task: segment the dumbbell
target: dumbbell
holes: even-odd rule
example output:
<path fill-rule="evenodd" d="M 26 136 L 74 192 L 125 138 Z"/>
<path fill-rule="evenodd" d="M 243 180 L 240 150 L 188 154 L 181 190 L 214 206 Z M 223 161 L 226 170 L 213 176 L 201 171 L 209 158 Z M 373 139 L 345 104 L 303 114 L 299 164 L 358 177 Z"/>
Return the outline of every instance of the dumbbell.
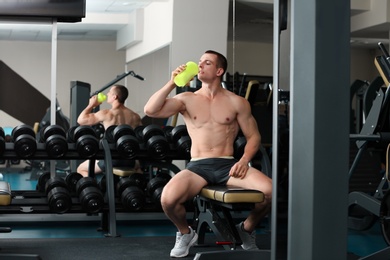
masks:
<path fill-rule="evenodd" d="M 45 191 L 47 196 L 48 202 L 49 207 L 51 211 L 62 214 L 66 212 L 71 208 L 72 202 L 71 196 L 69 192 L 67 184 L 63 178 L 57 176 L 49 178 L 46 182 L 45 187 Z"/>
<path fill-rule="evenodd" d="M 64 156 L 68 150 L 68 144 L 66 138 L 66 133 L 64 129 L 60 126 L 58 125 L 49 125 L 49 126 L 42 128 L 40 132 L 40 141 L 45 143 L 45 147 L 46 151 L 51 158 L 59 158 Z"/>
<path fill-rule="evenodd" d="M 134 211 L 139 211 L 144 207 L 146 202 L 144 190 L 145 184 L 145 178 L 142 174 L 138 173 L 134 173 L 128 177 L 121 178 L 117 184 L 116 187 L 117 194 L 120 198 L 123 205 L 126 209 Z"/>
<path fill-rule="evenodd" d="M 69 143 L 73 143 L 74 141 L 74 133 L 75 129 L 79 126 L 73 126 L 69 128 L 67 132 L 67 142 Z"/>
<path fill-rule="evenodd" d="M 175 146 L 179 154 L 185 154 L 186 156 L 190 156 L 191 148 L 191 139 L 189 136 L 186 125 L 178 125 L 172 129 L 170 135 L 171 139 Z"/>
<path fill-rule="evenodd" d="M 37 144 L 36 140 L 35 133 L 32 127 L 28 125 L 21 125 L 14 128 L 13 129 L 11 133 L 12 138 L 14 143 L 14 150 L 17 155 L 22 158 L 28 158 L 35 154 L 37 148 Z"/>
<path fill-rule="evenodd" d="M 165 136 L 168 141 L 169 142 L 173 141 L 172 140 L 171 132 L 174 127 L 172 126 L 165 126 L 161 129 L 163 129 Z"/>
<path fill-rule="evenodd" d="M 153 201 L 159 205 L 161 205 L 161 197 L 162 191 L 164 187 L 168 182 L 170 180 L 171 176 L 167 174 L 159 174 L 155 176 L 157 177 L 152 178 L 147 184 L 146 190 L 148 195 L 150 196 Z"/>
<path fill-rule="evenodd" d="M 96 136 L 98 139 L 102 139 L 103 138 L 105 133 L 105 129 L 103 124 L 99 123 L 100 124 L 93 125 L 92 128 L 94 129 Z"/>
<path fill-rule="evenodd" d="M 142 138 L 146 145 L 146 147 L 148 154 L 152 156 L 155 159 L 164 159 L 167 154 L 170 148 L 169 144 L 161 127 L 157 125 L 152 124 L 145 127 L 142 132 Z"/>
<path fill-rule="evenodd" d="M 107 180 L 105 175 L 103 175 L 98 183 L 98 188 L 102 191 L 103 195 L 106 191 L 107 189 Z M 116 184 L 119 182 L 120 178 L 118 175 L 113 174 L 113 177 L 114 187 L 116 187 Z"/>
<path fill-rule="evenodd" d="M 139 142 L 135 135 L 135 133 L 132 127 L 128 125 L 118 125 L 118 126 L 114 128 L 113 133 L 114 139 L 116 143 L 116 148 L 120 155 L 125 158 L 130 159 L 134 159 L 139 151 L 140 147 Z"/>
<path fill-rule="evenodd" d="M 46 182 L 50 179 L 51 175 L 49 171 L 48 173 L 47 171 L 45 172 L 39 172 L 38 175 L 38 182 L 37 180 L 36 190 L 40 191 L 41 192 L 45 192 L 45 188 Z"/>
<path fill-rule="evenodd" d="M 67 182 L 68 189 L 72 192 L 76 192 L 76 187 L 77 183 L 83 176 L 80 174 L 76 172 L 70 172 L 70 173 L 66 175 L 65 180 L 66 184 Z"/>
<path fill-rule="evenodd" d="M 99 189 L 97 184 L 94 178 L 90 177 L 83 177 L 77 182 L 76 187 L 76 192 L 78 195 L 80 204 L 83 210 L 88 213 L 97 213 L 102 210 L 102 209 L 104 205 L 104 199 L 103 194 Z"/>
<path fill-rule="evenodd" d="M 134 128 L 135 135 L 140 142 L 143 142 L 143 133 L 142 135 L 143 129 L 146 127 L 142 125 L 140 126 L 138 126 Z"/>
<path fill-rule="evenodd" d="M 246 138 L 242 135 L 238 135 L 235 140 L 234 145 L 234 158 L 239 159 L 241 158 L 244 153 L 244 151 L 246 144 Z"/>
<path fill-rule="evenodd" d="M 97 153 L 99 149 L 99 141 L 96 136 L 95 130 L 90 126 L 82 125 L 83 126 L 72 127 L 69 129 L 68 134 L 68 141 L 76 144 L 76 149 L 79 155 L 83 158 L 90 158 L 94 157 Z"/>
<path fill-rule="evenodd" d="M 137 186 L 143 191 L 145 191 L 147 184 L 147 179 L 145 174 L 141 173 L 132 173 L 128 178 Z"/>
<path fill-rule="evenodd" d="M 105 130 L 104 137 L 107 141 L 109 143 L 115 143 L 115 141 L 113 133 L 114 129 L 118 126 L 116 125 L 112 125 L 110 126 Z"/>
<path fill-rule="evenodd" d="M 37 191 L 42 192 L 44 193 L 46 190 L 46 184 L 51 177 L 51 173 L 48 171 L 42 171 L 38 172 L 38 175 L 36 189 Z"/>
<path fill-rule="evenodd" d="M 4 153 L 3 152 L 5 151 L 5 133 L 3 128 L 1 126 L 0 128 L 0 155 Z"/>

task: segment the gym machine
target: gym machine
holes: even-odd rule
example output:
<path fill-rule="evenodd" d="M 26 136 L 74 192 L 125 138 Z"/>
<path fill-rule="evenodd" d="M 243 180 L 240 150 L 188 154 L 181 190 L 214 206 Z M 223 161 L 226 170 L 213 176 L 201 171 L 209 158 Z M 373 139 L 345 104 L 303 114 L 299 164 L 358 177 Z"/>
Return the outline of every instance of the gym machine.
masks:
<path fill-rule="evenodd" d="M 349 176 L 351 178 L 364 152 L 371 146 L 378 147 L 384 153 L 386 153 L 386 173 L 382 178 L 374 194 L 371 195 L 366 192 L 358 191 L 352 191 L 349 195 L 349 213 L 357 206 L 363 208 L 366 212 L 359 216 L 349 216 L 349 228 L 359 229 L 361 230 L 369 228 L 377 218 L 379 218 L 384 238 L 388 245 L 390 245 L 390 195 L 389 186 L 390 180 L 388 176 L 388 171 L 390 167 L 389 162 L 390 136 L 389 121 L 390 89 L 389 91 L 390 65 L 389 61 L 390 57 L 386 49 L 382 43 L 377 44 L 384 54 L 375 58 L 375 64 L 382 78 L 382 83 L 385 83 L 387 87 L 386 92 L 383 92 L 381 88 L 377 88 L 376 93 L 376 97 L 373 101 L 365 122 L 359 134 L 351 134 L 350 139 L 356 141 L 358 151 L 350 169 Z M 368 256 L 361 258 L 369 260 L 384 259 L 390 255 L 390 246 L 386 248 Z"/>
<path fill-rule="evenodd" d="M 145 79 L 141 76 L 137 74 L 133 71 L 128 71 L 130 72 L 121 73 L 123 74 L 119 75 L 114 79 L 108 83 L 100 89 L 93 93 L 91 96 L 96 95 L 101 92 L 108 88 L 117 82 L 126 77 L 130 75 L 140 80 L 144 81 Z"/>
<path fill-rule="evenodd" d="M 250 81 L 254 80 L 258 81 L 261 85 L 272 84 L 273 82 L 273 78 L 272 76 L 250 75 L 249 75 L 245 73 L 241 74 L 237 72 L 232 75 L 228 73 L 226 73 L 226 79 L 224 83 L 226 84 L 228 90 L 229 90 L 238 95 L 245 97 L 245 93 L 247 92 L 247 87 Z"/>

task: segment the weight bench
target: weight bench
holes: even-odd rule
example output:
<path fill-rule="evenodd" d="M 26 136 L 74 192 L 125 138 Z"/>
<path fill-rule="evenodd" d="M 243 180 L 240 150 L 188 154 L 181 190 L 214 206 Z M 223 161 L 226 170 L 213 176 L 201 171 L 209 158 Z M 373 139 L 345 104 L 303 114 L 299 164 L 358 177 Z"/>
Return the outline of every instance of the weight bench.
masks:
<path fill-rule="evenodd" d="M 198 252 L 194 259 L 211 260 L 222 259 L 227 260 L 239 257 L 247 260 L 264 258 L 260 259 L 269 259 L 270 255 L 270 250 L 251 251 L 239 250 L 235 250 L 237 246 L 243 244 L 236 228 L 236 224 L 232 218 L 231 211 L 251 210 L 256 203 L 264 202 L 264 195 L 261 191 L 255 190 L 250 190 L 232 186 L 206 186 L 201 191 L 199 195 L 195 198 L 196 202 L 194 227 L 197 231 L 198 237 L 198 245 L 204 244 L 205 235 L 208 226 L 216 236 L 217 240 L 216 245 L 222 245 L 226 250 L 220 251 Z"/>
<path fill-rule="evenodd" d="M 208 227 L 213 231 L 217 238 L 217 244 L 222 245 L 227 250 L 234 250 L 237 246 L 242 244 L 241 240 L 230 212 L 232 210 L 250 210 L 254 207 L 254 203 L 256 203 L 264 201 L 264 195 L 262 192 L 255 190 L 249 190 L 231 186 L 207 186 L 202 189 L 200 193 L 196 198 L 196 203 L 194 227 L 197 231 L 198 237 L 198 245 L 204 243 L 205 234 Z"/>

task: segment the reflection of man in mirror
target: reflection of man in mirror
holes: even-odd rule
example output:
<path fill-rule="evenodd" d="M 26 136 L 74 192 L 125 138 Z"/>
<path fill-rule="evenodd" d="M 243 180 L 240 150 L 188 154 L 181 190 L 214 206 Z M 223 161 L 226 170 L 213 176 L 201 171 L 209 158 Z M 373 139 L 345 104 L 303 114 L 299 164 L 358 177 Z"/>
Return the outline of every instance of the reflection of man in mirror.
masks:
<path fill-rule="evenodd" d="M 98 100 L 97 95 L 91 97 L 87 106 L 80 114 L 77 121 L 81 125 L 90 125 L 103 124 L 105 129 L 113 125 L 129 125 L 133 128 L 142 125 L 141 119 L 139 115 L 124 105 L 124 103 L 128 96 L 128 91 L 126 87 L 122 85 L 113 85 L 107 93 L 107 102 L 111 105 L 111 109 L 103 109 L 93 113 L 93 109 L 101 104 Z M 113 166 L 134 168 L 135 172 L 140 172 L 140 166 L 138 160 L 113 160 Z M 89 160 L 87 160 L 80 164 L 76 171 L 85 177 L 88 176 Z M 105 170 L 104 160 L 100 160 L 95 162 L 95 174 L 101 173 Z"/>

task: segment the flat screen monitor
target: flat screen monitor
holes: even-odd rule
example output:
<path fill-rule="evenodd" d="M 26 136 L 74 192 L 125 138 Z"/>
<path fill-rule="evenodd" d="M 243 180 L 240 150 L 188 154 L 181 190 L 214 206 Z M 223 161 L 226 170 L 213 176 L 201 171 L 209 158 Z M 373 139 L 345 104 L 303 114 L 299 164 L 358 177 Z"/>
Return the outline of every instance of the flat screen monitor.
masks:
<path fill-rule="evenodd" d="M 26 21 L 49 20 L 55 19 L 59 22 L 80 22 L 85 16 L 85 0 L 0 0 L 0 20 Z"/>

